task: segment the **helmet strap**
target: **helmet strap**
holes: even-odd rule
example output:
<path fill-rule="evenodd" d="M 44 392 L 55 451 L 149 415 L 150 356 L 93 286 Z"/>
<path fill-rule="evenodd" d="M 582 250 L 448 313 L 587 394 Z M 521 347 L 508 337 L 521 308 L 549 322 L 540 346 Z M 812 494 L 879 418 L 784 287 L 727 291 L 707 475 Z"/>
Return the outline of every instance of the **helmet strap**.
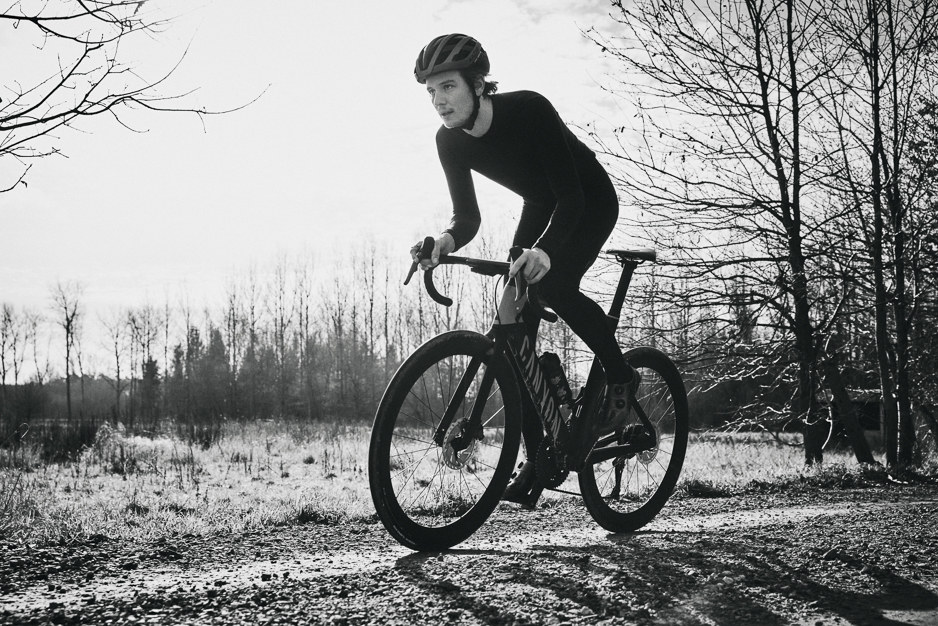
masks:
<path fill-rule="evenodd" d="M 471 79 L 466 74 L 462 74 L 464 78 L 469 85 L 473 96 L 473 109 L 471 114 L 459 128 L 466 131 L 471 131 L 473 128 L 480 111 L 481 95 L 477 91 L 478 86 L 475 80 Z M 483 92 L 484 90 L 484 82 L 482 82 Z"/>
<path fill-rule="evenodd" d="M 481 98 L 473 92 L 473 111 L 464 123 L 459 128 L 463 130 L 470 131 L 472 130 L 477 119 L 480 109 L 480 104 Z"/>

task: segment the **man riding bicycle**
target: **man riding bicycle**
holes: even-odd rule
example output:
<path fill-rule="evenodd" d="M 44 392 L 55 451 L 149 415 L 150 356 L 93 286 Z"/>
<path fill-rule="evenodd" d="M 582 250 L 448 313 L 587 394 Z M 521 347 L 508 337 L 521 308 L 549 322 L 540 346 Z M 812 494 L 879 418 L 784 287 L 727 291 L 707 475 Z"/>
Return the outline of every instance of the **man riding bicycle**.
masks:
<path fill-rule="evenodd" d="M 596 259 L 618 218 L 618 202 L 614 186 L 592 151 L 567 128 L 547 98 L 529 90 L 496 94 L 497 83 L 486 80 L 490 69 L 488 56 L 477 39 L 461 34 L 447 34 L 434 39 L 419 53 L 414 72 L 418 82 L 425 85 L 443 125 L 436 134 L 437 149 L 453 203 L 452 222 L 435 241 L 431 258 L 418 258 L 421 242 L 412 249 L 412 256 L 425 270 L 437 266 L 440 256 L 450 254 L 467 244 L 476 235 L 481 219 L 471 174 L 474 170 L 523 197 L 523 210 L 511 244 L 525 249 L 510 267 L 510 278 L 520 274 L 529 284 L 539 284 L 539 294 L 600 359 L 608 384 L 605 404 L 593 423 L 574 428 L 574 444 L 585 454 L 599 437 L 612 432 L 627 419 L 629 399 L 638 383 L 638 374 L 626 363 L 602 308 L 579 290 L 582 277 Z M 505 493 L 504 499 L 531 504 L 535 475 L 532 459 L 543 435 L 536 408 L 528 401 L 524 408 L 523 435 L 527 457 Z M 538 323 L 535 317 L 528 332 L 534 341 Z"/>

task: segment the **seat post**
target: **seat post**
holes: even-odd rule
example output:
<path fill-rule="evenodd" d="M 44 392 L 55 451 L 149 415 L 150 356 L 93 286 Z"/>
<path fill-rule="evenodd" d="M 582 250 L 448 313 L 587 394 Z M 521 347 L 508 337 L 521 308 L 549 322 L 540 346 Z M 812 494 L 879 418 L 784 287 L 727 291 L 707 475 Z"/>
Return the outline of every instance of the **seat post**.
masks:
<path fill-rule="evenodd" d="M 634 271 L 638 264 L 638 262 L 634 260 L 619 258 L 623 265 L 622 272 L 608 313 L 613 329 L 617 326 L 624 302 Z"/>

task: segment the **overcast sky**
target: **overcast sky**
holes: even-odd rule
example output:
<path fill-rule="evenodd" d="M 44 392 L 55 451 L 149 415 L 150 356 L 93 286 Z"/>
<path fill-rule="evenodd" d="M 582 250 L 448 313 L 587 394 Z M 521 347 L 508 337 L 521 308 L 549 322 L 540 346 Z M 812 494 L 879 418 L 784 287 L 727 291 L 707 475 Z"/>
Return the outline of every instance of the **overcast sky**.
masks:
<path fill-rule="evenodd" d="M 208 302 L 222 293 L 227 278 L 283 255 L 312 254 L 325 259 L 370 239 L 381 249 L 401 250 L 403 268 L 409 246 L 418 235 L 438 233 L 450 203 L 432 139 L 439 122 L 422 87 L 412 79 L 414 59 L 425 42 L 445 32 L 463 32 L 477 37 L 488 51 L 501 90 L 534 89 L 550 98 L 567 122 L 611 124 L 628 113 L 601 86 L 608 71 L 600 50 L 580 33 L 590 27 L 613 33 L 608 2 L 581 0 L 482 0 L 417 2 L 293 0 L 262 3 L 233 0 L 179 2 L 169 11 L 180 15 L 170 29 L 145 45 L 122 48 L 123 59 L 147 77 L 157 78 L 189 50 L 164 92 L 197 91 L 189 102 L 221 110 L 264 95 L 242 111 L 205 119 L 179 114 L 132 115 L 126 119 L 143 133 L 134 133 L 103 117 L 61 134 L 56 144 L 67 156 L 36 161 L 24 185 L 0 196 L 0 301 L 38 308 L 49 306 L 49 286 L 62 279 L 82 282 L 87 306 L 158 304 L 180 289 Z M 520 214 L 520 200 L 477 177 L 483 216 Z M 19 31 L 0 23 L 0 77 L 19 60 L 2 54 Z M 7 181 L 17 165 L 7 158 L 0 171 Z"/>

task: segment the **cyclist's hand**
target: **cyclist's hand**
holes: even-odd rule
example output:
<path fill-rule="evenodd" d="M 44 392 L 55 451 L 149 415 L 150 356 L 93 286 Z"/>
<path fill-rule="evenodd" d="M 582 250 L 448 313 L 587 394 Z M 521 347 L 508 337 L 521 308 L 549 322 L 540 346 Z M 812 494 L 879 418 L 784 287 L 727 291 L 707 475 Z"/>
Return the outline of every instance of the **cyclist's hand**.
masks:
<path fill-rule="evenodd" d="M 432 252 L 428 258 L 420 257 L 419 253 L 423 245 L 423 241 L 417 243 L 411 250 L 411 255 L 414 262 L 420 264 L 421 269 L 426 270 L 436 267 L 439 263 L 440 256 L 447 255 L 455 250 L 455 241 L 450 233 L 444 233 L 434 240 L 434 247 Z"/>
<path fill-rule="evenodd" d="M 513 262 L 509 270 L 509 278 L 513 278 L 520 272 L 522 277 L 530 284 L 535 284 L 544 278 L 550 269 L 551 265 L 550 259 L 546 252 L 538 248 L 533 248 L 525 250 L 518 259 Z"/>

